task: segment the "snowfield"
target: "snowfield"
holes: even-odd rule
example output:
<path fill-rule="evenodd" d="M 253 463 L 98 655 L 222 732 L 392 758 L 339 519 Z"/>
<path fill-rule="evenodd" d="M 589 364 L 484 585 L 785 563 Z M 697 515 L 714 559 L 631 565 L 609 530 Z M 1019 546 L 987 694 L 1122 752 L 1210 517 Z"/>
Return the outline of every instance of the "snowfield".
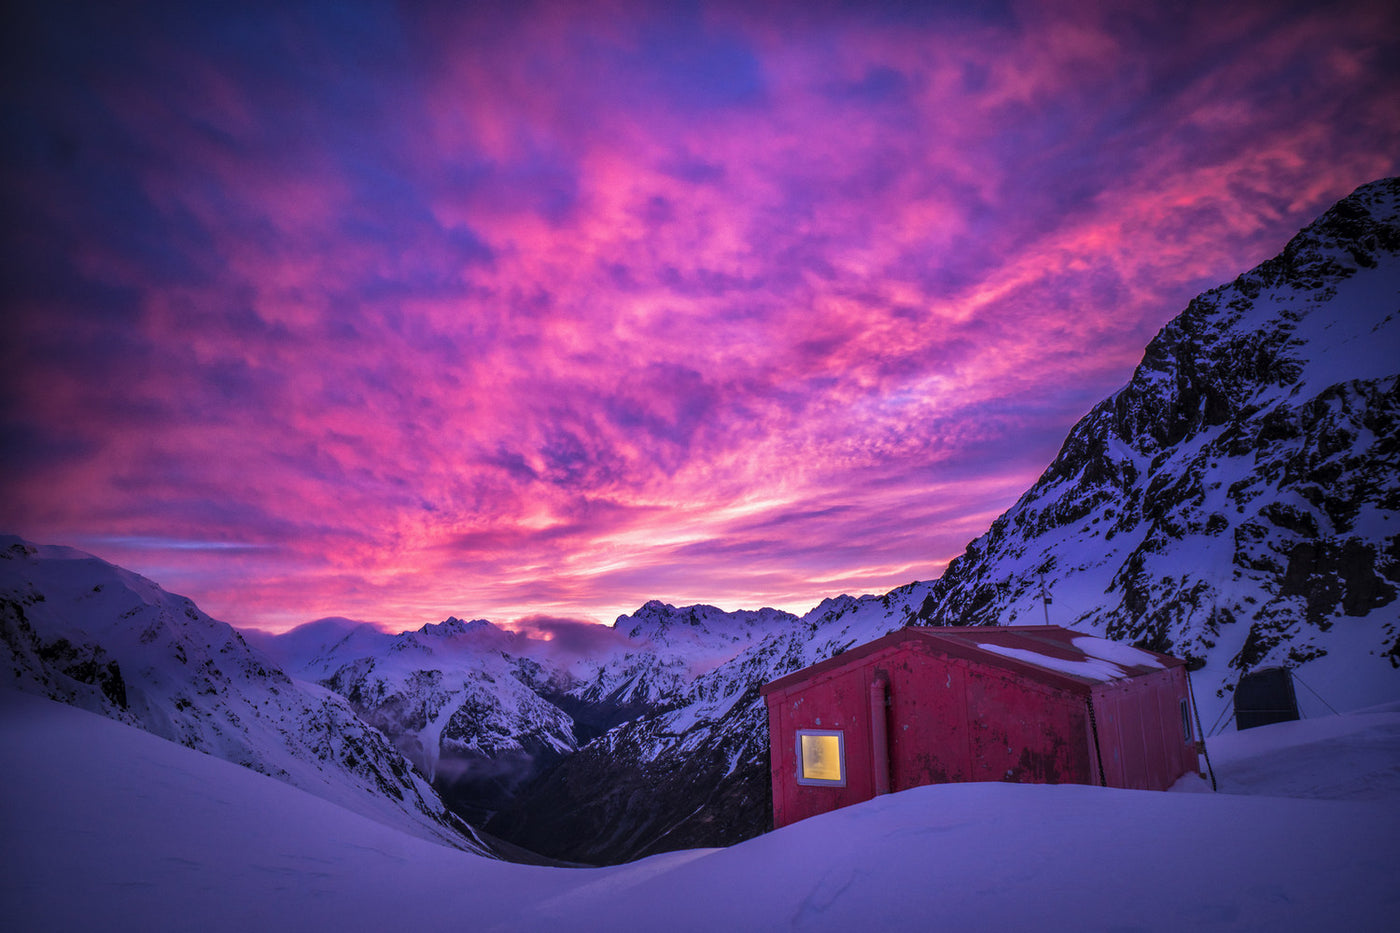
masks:
<path fill-rule="evenodd" d="M 0 754 L 6 790 L 0 809 L 0 915 L 11 930 L 527 930 L 1391 930 L 1400 903 L 1400 705 L 1224 735 L 1209 741 L 1222 793 L 1197 778 L 1184 778 L 1175 794 L 1076 786 L 961 784 L 914 789 L 799 823 L 731 848 L 677 852 L 605 869 L 540 868 L 492 861 L 408 835 L 274 780 L 90 713 L 11 690 L 0 692 Z"/>

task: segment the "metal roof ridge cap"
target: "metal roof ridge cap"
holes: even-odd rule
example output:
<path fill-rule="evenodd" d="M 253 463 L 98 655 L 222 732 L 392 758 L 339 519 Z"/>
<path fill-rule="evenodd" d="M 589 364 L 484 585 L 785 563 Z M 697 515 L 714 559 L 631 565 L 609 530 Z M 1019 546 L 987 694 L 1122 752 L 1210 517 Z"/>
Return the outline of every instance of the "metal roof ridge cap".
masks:
<path fill-rule="evenodd" d="M 915 626 L 904 626 L 875 639 L 781 676 L 760 686 L 760 695 L 767 696 L 780 692 L 801 681 L 808 681 L 829 670 L 833 670 L 847 663 L 856 662 L 887 647 L 891 647 L 917 638 L 912 632 Z"/>
<path fill-rule="evenodd" d="M 803 686 L 820 684 L 846 673 L 849 666 L 853 668 L 875 663 L 884 658 L 895 653 L 900 649 L 902 642 L 894 642 L 872 651 L 862 653 L 859 657 L 851 658 L 852 665 L 836 664 L 815 671 L 816 664 L 795 673 L 812 672 L 800 682 Z M 847 653 L 844 653 L 828 660 L 844 659 Z M 773 692 L 784 692 L 789 687 Z"/>

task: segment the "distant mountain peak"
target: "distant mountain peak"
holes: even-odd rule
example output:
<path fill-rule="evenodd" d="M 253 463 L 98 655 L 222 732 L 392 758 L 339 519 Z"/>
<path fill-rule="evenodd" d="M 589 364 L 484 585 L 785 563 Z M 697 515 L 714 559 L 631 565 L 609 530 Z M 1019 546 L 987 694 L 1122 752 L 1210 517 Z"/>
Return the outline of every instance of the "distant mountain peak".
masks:
<path fill-rule="evenodd" d="M 496 626 L 488 620 L 480 619 L 465 621 L 455 617 L 450 617 L 440 623 L 429 623 L 425 624 L 417 630 L 417 634 L 440 638 L 446 638 L 463 635 L 473 632 L 489 630 L 496 630 Z"/>

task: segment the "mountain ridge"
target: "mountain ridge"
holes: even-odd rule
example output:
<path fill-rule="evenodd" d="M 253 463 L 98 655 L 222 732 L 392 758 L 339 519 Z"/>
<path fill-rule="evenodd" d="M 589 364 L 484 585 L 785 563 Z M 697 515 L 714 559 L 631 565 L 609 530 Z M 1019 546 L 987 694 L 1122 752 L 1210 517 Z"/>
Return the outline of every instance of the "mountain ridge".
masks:
<path fill-rule="evenodd" d="M 1400 416 L 1396 374 L 1400 336 L 1400 179 L 1387 179 L 1360 188 L 1294 237 L 1280 255 L 1195 299 L 1153 339 L 1128 385 L 1093 408 L 1072 430 L 1044 475 L 946 570 L 936 583 L 930 620 L 944 625 L 1016 620 L 1039 611 L 1041 579 L 1053 600 L 1057 587 L 1083 590 L 1095 575 L 1084 564 L 1056 575 L 1060 552 L 1087 553 L 1095 541 L 1115 557 L 1098 562 L 1098 591 L 1079 598 L 1088 606 L 1071 614 L 1068 623 L 1203 661 L 1239 618 L 1251 621 L 1210 686 L 1222 697 L 1241 672 L 1271 663 L 1300 666 L 1326 655 L 1314 632 L 1393 604 L 1400 571 L 1396 518 L 1400 513 Z M 1374 644 L 1379 657 L 1400 664 L 1395 626 L 1383 624 Z M 1170 553 L 1173 543 L 1190 540 L 1202 548 L 1195 562 Z M 1230 569 L 1228 580 L 1206 569 L 1211 560 Z M 1084 522 L 1108 529 L 1085 534 Z"/>

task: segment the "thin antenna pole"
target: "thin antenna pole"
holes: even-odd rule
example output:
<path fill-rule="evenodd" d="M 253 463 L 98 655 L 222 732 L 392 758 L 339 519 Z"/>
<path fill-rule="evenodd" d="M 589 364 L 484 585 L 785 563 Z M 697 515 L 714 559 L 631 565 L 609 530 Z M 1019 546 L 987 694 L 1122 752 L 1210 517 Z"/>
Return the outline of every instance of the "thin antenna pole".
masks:
<path fill-rule="evenodd" d="M 1050 625 L 1048 614 L 1048 599 L 1045 586 L 1044 576 L 1042 573 L 1039 578 L 1040 580 L 1040 593 L 1042 601 L 1042 605 L 1046 626 Z"/>

